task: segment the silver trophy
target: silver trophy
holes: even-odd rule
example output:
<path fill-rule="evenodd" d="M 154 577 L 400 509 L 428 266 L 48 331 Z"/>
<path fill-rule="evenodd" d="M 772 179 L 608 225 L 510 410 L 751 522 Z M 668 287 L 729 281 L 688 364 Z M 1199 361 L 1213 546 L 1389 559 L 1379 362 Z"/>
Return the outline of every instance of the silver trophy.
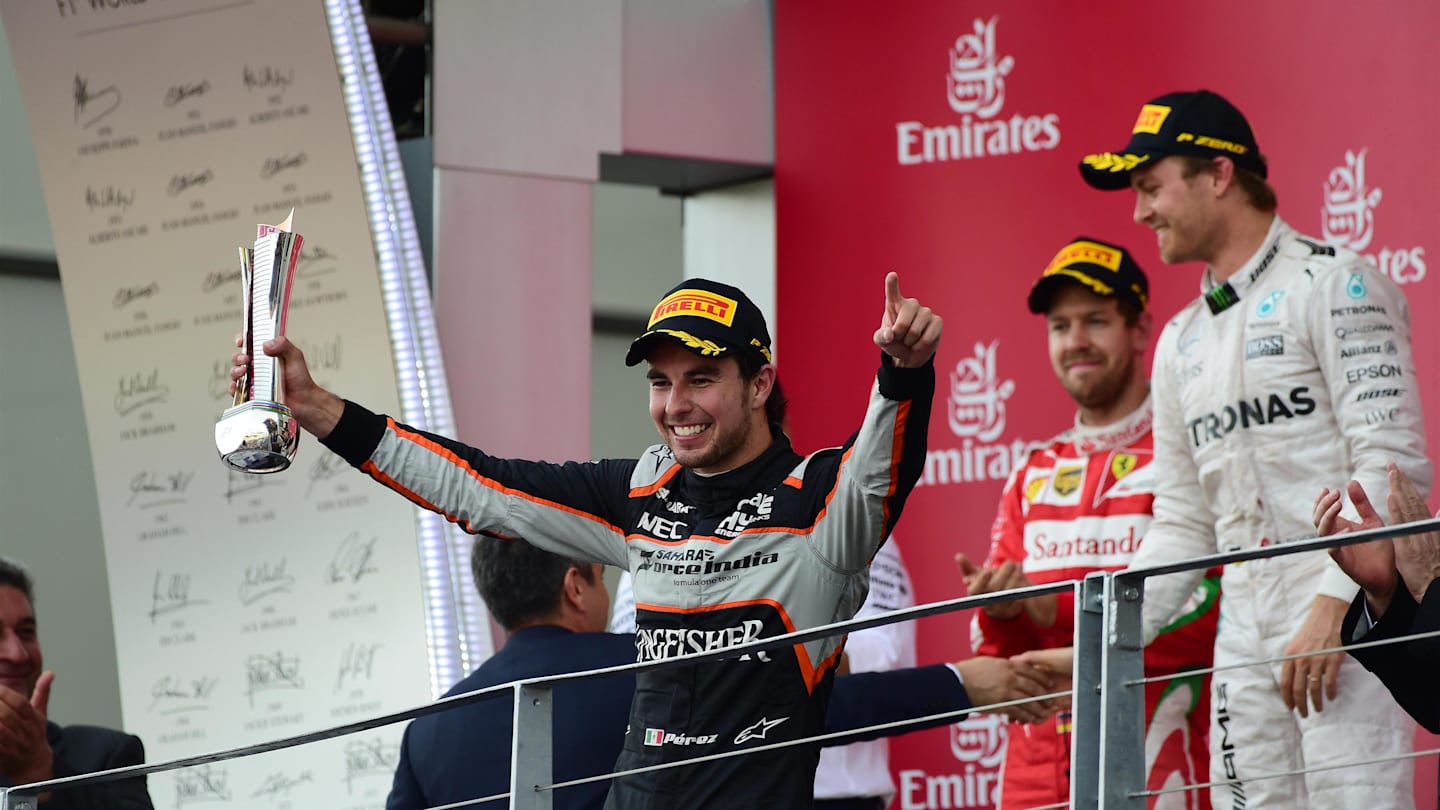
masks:
<path fill-rule="evenodd" d="M 255 474 L 279 472 L 289 467 L 298 447 L 299 426 L 290 409 L 283 404 L 281 360 L 264 354 L 262 343 L 284 333 L 291 288 L 304 237 L 292 231 L 293 208 L 286 220 L 278 226 L 258 225 L 254 248 L 239 248 L 244 299 L 241 349 L 250 358 L 247 375 L 238 381 L 233 405 L 224 412 L 215 429 L 216 445 L 223 462 L 233 470 Z"/>

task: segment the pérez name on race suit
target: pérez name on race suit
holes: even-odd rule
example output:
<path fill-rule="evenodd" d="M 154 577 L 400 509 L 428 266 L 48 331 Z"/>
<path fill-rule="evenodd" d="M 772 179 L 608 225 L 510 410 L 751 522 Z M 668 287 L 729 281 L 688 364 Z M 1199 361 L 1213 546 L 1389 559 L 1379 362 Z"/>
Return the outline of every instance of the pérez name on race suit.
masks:
<path fill-rule="evenodd" d="M 461 443 L 418 431 L 350 403 L 325 444 L 380 482 L 426 508 L 442 513 L 467 531 L 521 539 L 558 554 L 630 569 L 634 575 L 640 661 L 723 647 L 850 618 L 867 597 L 869 561 L 894 524 L 923 467 L 934 384 L 933 361 L 918 369 L 898 369 L 884 356 L 862 425 L 845 445 L 800 457 L 781 433 L 758 458 L 732 471 L 708 477 L 680 467 L 664 444 L 652 447 L 639 459 L 557 464 L 494 458 Z M 727 660 L 640 672 L 620 770 L 814 735 L 823 731 L 826 705 L 843 640 L 827 639 Z M 809 807 L 819 747 L 805 745 L 615 779 L 607 808 Z"/>
<path fill-rule="evenodd" d="M 1172 318 L 1158 339 L 1154 368 L 1155 518 L 1133 564 L 1137 566 L 1312 537 L 1311 505 L 1321 486 L 1337 487 L 1354 477 L 1382 509 L 1389 462 L 1395 462 L 1426 492 L 1430 482 L 1405 296 L 1393 282 L 1354 253 L 1304 238 L 1277 217 L 1258 252 L 1222 286 L 1205 279 L 1201 295 Z M 1226 783 L 1212 794 L 1216 807 L 1324 807 L 1397 806 L 1404 801 L 1381 786 L 1409 785 L 1409 761 L 1372 766 L 1361 781 L 1351 769 L 1324 770 L 1291 779 L 1246 780 L 1246 776 L 1281 771 L 1359 750 L 1376 757 L 1409 751 L 1412 731 L 1377 680 L 1352 662 L 1340 669 L 1338 699 L 1304 719 L 1286 710 L 1276 685 L 1281 665 L 1225 670 L 1214 675 L 1216 722 L 1211 728 L 1212 779 Z M 1277 659 L 1299 630 L 1318 594 L 1350 602 L 1358 588 L 1322 551 L 1225 566 L 1215 667 Z M 1180 609 L 1202 571 L 1149 580 L 1144 603 L 1147 641 Z"/>

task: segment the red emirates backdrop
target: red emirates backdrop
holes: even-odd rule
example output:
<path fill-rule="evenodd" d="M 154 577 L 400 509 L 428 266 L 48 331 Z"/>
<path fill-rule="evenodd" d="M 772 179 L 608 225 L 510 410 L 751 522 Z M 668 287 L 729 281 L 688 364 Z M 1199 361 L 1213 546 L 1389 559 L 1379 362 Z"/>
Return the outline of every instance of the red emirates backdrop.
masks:
<path fill-rule="evenodd" d="M 1198 292 L 1200 265 L 1166 266 L 1159 261 L 1152 232 L 1132 222 L 1133 194 L 1092 191 L 1078 175 L 1082 155 L 1122 147 L 1143 101 L 1173 90 L 1208 88 L 1223 94 L 1245 111 L 1269 160 L 1282 216 L 1302 232 L 1359 250 L 1392 276 L 1409 295 L 1433 458 L 1440 446 L 1440 375 L 1431 370 L 1436 345 L 1440 231 L 1440 153 L 1433 136 L 1440 128 L 1440 70 L 1432 47 L 1440 33 L 1440 4 L 1419 0 L 1364 6 L 1338 0 L 1285 3 L 1221 0 L 1190 6 L 1114 0 L 1103 4 L 1005 0 L 911 0 L 905 3 L 850 0 L 788 0 L 775 5 L 778 335 L 796 445 L 804 451 L 832 443 L 858 423 L 877 354 L 868 340 L 880 317 L 885 272 L 897 270 L 905 291 L 945 315 L 927 470 L 896 529 L 921 602 L 953 597 L 962 591 L 951 557 L 958 550 L 982 558 L 1002 483 L 1026 442 L 1050 437 L 1071 423 L 1074 408 L 1048 366 L 1042 321 L 1025 310 L 1025 292 L 1058 248 L 1081 233 L 1129 246 L 1150 276 L 1156 317 L 1161 323 Z M 911 735 L 893 745 L 898 809 L 989 807 L 1003 728 L 979 723 Z M 919 622 L 921 662 L 968 656 L 968 615 Z M 1421 764 L 1420 807 L 1434 807 L 1434 764 Z"/>

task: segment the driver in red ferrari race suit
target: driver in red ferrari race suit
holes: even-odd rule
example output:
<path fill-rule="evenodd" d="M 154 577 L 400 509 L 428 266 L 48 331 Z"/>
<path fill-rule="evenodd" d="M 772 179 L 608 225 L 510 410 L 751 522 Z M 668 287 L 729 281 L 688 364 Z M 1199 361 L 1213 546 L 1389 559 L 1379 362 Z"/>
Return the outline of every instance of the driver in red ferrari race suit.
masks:
<path fill-rule="evenodd" d="M 1124 248 L 1083 237 L 1063 247 L 1030 291 L 1030 311 L 1046 316 L 1050 356 L 1056 375 L 1078 405 L 1075 425 L 1029 455 L 1007 482 L 993 527 L 991 552 L 983 570 L 959 557 L 971 594 L 1080 579 L 1094 571 L 1124 569 L 1144 540 L 1151 518 L 1154 478 L 1149 387 L 1143 364 L 1152 325 L 1146 277 Z M 1145 676 L 1163 678 L 1146 685 L 1146 786 L 1151 789 L 1203 783 L 1208 779 L 1209 675 L 1189 672 L 1210 666 L 1218 616 L 1219 576 L 1215 570 L 1203 580 L 1182 612 L 1145 651 Z M 971 641 L 977 655 L 1024 656 L 1062 672 L 1069 671 L 1074 629 L 1074 597 L 1070 594 L 993 605 L 975 614 Z M 1005 810 L 1060 804 L 1070 800 L 1070 712 L 1064 711 L 1035 725 L 1010 725 L 999 804 Z M 1210 808 L 1204 790 L 1150 798 L 1149 808 Z"/>

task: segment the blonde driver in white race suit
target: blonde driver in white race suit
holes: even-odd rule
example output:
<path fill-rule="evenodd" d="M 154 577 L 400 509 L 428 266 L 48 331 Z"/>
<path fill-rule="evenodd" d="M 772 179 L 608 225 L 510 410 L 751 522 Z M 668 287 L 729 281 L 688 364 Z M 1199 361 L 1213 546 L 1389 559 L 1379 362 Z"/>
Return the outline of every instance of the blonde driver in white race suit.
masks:
<path fill-rule="evenodd" d="M 1154 519 L 1134 567 L 1312 537 L 1311 506 L 1322 487 L 1338 488 L 1353 477 L 1369 492 L 1386 492 L 1388 463 L 1395 462 L 1425 493 L 1430 483 L 1407 305 L 1400 287 L 1353 252 L 1307 239 L 1280 219 L 1255 137 L 1240 111 L 1214 92 L 1168 93 L 1145 104 L 1124 150 L 1084 158 L 1081 174 L 1095 188 L 1135 191 L 1135 221 L 1155 230 L 1162 259 L 1168 263 L 1204 261 L 1201 294 L 1169 322 L 1159 338 L 1152 376 L 1155 454 Z M 1332 767 L 1359 760 L 1403 755 L 1411 750 L 1414 729 L 1375 676 L 1336 653 L 1277 662 L 1276 657 L 1339 646 L 1339 621 L 1358 588 L 1323 551 L 1225 566 L 1213 685 L 1211 739 L 1212 800 L 1215 808 L 1413 808 L 1412 763 L 1407 759 L 1360 767 Z M 1172 617 L 1203 574 L 1200 570 L 1148 582 L 1144 603 L 1147 640 Z M 1269 774 L 1304 770 L 1303 775 L 1261 779 Z"/>

